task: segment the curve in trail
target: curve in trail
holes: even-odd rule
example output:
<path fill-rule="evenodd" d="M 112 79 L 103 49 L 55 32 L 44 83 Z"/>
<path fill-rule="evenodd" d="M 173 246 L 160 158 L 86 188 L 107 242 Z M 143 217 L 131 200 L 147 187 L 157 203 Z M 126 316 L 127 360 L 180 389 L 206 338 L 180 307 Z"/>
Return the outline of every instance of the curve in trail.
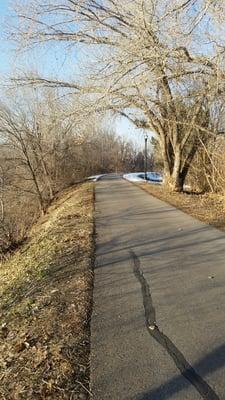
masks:
<path fill-rule="evenodd" d="M 208 384 L 194 369 L 187 361 L 184 356 L 181 352 L 175 345 L 158 327 L 156 321 L 156 313 L 154 308 L 149 284 L 148 283 L 145 278 L 138 258 L 134 251 L 130 251 L 130 255 L 133 261 L 133 271 L 135 276 L 140 283 L 142 292 L 145 315 L 146 326 L 149 333 L 166 351 L 172 359 L 182 375 L 194 386 L 204 400 L 220 400 L 218 396 L 212 388 Z"/>

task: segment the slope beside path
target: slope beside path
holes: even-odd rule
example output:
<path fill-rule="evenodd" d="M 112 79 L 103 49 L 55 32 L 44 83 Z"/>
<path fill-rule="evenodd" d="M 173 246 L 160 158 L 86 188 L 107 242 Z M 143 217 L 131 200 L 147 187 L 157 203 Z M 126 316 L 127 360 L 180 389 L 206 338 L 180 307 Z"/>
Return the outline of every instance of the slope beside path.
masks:
<path fill-rule="evenodd" d="M 47 212 L 34 226 L 27 241 L 13 254 L 0 264 L 0 400 L 37 400 L 41 399 L 56 400 L 87 399 L 89 382 L 89 345 L 90 329 L 89 324 L 92 301 L 92 291 L 93 275 L 92 271 L 93 247 L 93 184 L 85 183 L 67 189 L 60 193 L 49 208 Z"/>

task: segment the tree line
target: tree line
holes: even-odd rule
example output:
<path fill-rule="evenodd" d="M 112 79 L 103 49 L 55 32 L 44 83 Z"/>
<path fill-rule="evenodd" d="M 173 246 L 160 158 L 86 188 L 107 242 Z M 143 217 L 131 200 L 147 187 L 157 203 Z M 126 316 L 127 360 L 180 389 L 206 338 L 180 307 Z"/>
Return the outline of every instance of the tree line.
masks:
<path fill-rule="evenodd" d="M 92 115 L 88 120 L 76 119 L 71 111 L 71 103 L 64 100 L 60 100 L 56 93 L 48 90 L 40 91 L 30 89 L 17 95 L 17 99 L 12 100 L 6 104 L 0 103 L 0 241 L 0 253 L 14 247 L 25 238 L 29 229 L 38 217 L 46 212 L 47 208 L 57 193 L 65 188 L 82 181 L 90 175 L 114 172 L 139 170 L 143 169 L 144 156 L 141 152 L 137 151 L 133 143 L 117 135 L 110 127 L 103 123 L 97 115 Z"/>

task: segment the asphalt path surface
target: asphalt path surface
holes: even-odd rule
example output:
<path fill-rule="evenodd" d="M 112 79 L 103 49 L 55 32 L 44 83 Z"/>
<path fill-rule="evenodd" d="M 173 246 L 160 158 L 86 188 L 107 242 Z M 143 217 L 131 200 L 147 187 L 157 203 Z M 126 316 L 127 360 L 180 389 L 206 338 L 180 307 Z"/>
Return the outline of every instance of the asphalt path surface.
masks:
<path fill-rule="evenodd" d="M 173 207 L 151 196 L 139 188 L 114 175 L 103 178 L 96 186 L 96 240 L 97 248 L 95 272 L 94 301 L 91 330 L 91 389 L 94 400 L 123 400 L 127 399 L 144 400 L 198 400 L 202 399 L 211 400 L 225 399 L 225 234 L 196 220 Z"/>

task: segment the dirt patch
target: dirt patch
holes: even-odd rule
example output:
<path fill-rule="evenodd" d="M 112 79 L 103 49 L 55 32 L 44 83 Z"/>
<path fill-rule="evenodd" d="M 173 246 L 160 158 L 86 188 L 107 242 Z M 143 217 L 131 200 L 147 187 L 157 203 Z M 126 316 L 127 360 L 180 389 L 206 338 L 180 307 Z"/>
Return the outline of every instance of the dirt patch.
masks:
<path fill-rule="evenodd" d="M 165 201 L 181 210 L 206 223 L 214 226 L 224 231 L 225 231 L 225 205 L 224 196 L 217 194 L 208 193 L 204 194 L 196 193 L 171 193 L 165 190 L 162 186 L 158 185 L 142 184 L 137 184 L 144 190 L 161 200 Z"/>
<path fill-rule="evenodd" d="M 89 394 L 89 361 L 90 339 L 90 317 L 92 302 L 92 293 L 93 277 L 92 266 L 94 250 L 93 245 L 93 185 L 88 183 L 66 191 L 52 204 L 47 213 L 32 230 L 30 240 L 6 261 L 0 265 L 0 294 L 1 298 L 0 309 L 0 398 L 8 400 L 32 399 L 87 399 Z"/>

